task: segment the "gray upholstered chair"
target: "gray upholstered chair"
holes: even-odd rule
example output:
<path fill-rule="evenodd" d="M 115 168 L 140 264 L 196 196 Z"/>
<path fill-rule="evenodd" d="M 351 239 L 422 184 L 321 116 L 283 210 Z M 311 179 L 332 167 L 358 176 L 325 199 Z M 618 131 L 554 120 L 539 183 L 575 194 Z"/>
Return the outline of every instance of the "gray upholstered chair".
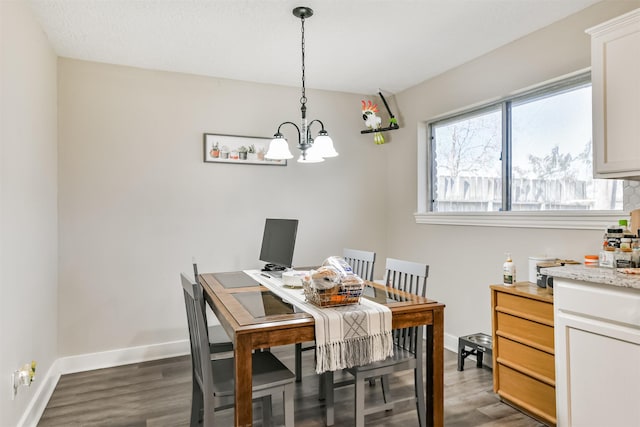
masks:
<path fill-rule="evenodd" d="M 376 254 L 373 252 L 343 248 L 343 257 L 349 264 L 353 270 L 353 272 L 365 280 L 373 281 L 373 273 Z M 295 345 L 295 362 L 296 382 L 300 382 L 302 378 L 302 351 L 314 350 L 316 346 L 303 346 L 301 342 Z"/>
<path fill-rule="evenodd" d="M 398 402 L 410 400 L 416 402 L 419 424 L 422 427 L 426 425 L 426 412 L 425 389 L 423 377 L 424 363 L 422 347 L 424 327 L 420 326 L 396 330 L 393 331 L 394 343 L 394 355 L 385 360 L 344 370 L 353 376 L 353 380 L 334 384 L 334 372 L 326 372 L 324 376 L 325 386 L 326 422 L 328 426 L 334 425 L 334 389 L 348 384 L 355 383 L 355 426 L 360 427 L 364 426 L 365 415 L 391 409 Z M 388 258 L 386 262 L 385 283 L 390 287 L 411 293 L 426 296 L 426 287 L 429 265 Z M 391 402 L 388 384 L 388 374 L 412 369 L 414 373 L 414 394 L 408 397 L 397 399 Z M 384 404 L 365 409 L 364 388 L 364 382 L 376 377 L 381 376 Z"/>
<path fill-rule="evenodd" d="M 218 355 L 222 355 L 225 353 L 233 351 L 233 344 L 230 340 L 223 327 L 219 324 L 217 325 L 212 325 L 207 327 L 210 352 L 214 357 L 218 357 Z M 200 285 L 199 279 L 198 266 L 194 259 L 193 263 L 194 277 L 196 282 Z M 201 299 L 201 306 L 204 318 L 207 325 L 206 303 L 203 297 Z"/>
<path fill-rule="evenodd" d="M 181 279 L 188 322 L 194 375 L 193 382 L 191 417 L 190 426 L 214 427 L 215 411 L 234 406 L 234 358 L 226 358 L 211 360 L 206 322 L 202 311 L 203 295 L 201 286 L 181 274 Z M 253 399 L 262 399 L 263 425 L 270 425 L 272 416 L 272 395 L 282 395 L 284 404 L 284 425 L 290 427 L 294 426 L 294 415 L 293 400 L 295 375 L 288 369 L 271 352 L 254 352 L 253 357 L 253 365 L 252 391 Z"/>

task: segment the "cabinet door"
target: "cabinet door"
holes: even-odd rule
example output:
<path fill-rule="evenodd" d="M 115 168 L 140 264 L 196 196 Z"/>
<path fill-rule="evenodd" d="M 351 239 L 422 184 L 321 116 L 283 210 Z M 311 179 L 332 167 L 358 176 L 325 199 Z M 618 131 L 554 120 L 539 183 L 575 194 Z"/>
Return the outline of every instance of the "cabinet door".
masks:
<path fill-rule="evenodd" d="M 591 30 L 592 40 L 593 149 L 594 157 L 594 176 L 599 177 L 615 177 L 640 178 L 640 98 L 640 9 L 631 13 Z"/>
<path fill-rule="evenodd" d="M 640 394 L 640 329 L 569 313 L 558 311 L 556 315 L 556 383 L 557 417 L 558 425 L 583 427 L 596 426 L 640 426 L 640 406 L 637 401 Z M 559 345 L 562 341 L 566 345 Z"/>

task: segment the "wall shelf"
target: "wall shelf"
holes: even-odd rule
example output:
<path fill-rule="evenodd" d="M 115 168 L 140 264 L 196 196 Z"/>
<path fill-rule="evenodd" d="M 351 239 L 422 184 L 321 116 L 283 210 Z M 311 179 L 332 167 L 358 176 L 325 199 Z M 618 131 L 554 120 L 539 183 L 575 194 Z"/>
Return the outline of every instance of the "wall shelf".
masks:
<path fill-rule="evenodd" d="M 400 127 L 397 122 L 397 120 L 391 111 L 386 100 L 379 90 L 378 94 L 382 100 L 390 118 L 389 121 L 389 126 L 383 128 L 373 129 L 366 129 L 361 131 L 361 134 L 375 133 L 389 131 L 399 129 Z"/>

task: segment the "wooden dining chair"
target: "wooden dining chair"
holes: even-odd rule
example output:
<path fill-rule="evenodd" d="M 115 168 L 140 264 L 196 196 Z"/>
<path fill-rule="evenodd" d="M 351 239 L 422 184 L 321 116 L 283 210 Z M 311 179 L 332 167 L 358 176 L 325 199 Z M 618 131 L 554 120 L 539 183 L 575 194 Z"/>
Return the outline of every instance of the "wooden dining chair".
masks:
<path fill-rule="evenodd" d="M 222 354 L 233 351 L 233 345 L 223 327 L 219 323 L 216 325 L 208 325 L 206 309 L 206 302 L 203 297 L 201 300 L 201 308 L 207 326 L 210 353 L 215 357 Z M 198 267 L 194 258 L 193 263 L 194 276 L 196 283 L 200 285 L 200 289 L 202 290 L 202 285 L 199 281 Z"/>
<path fill-rule="evenodd" d="M 373 281 L 373 275 L 376 253 L 367 251 L 344 248 L 343 251 L 343 257 L 351 267 L 354 273 L 365 280 Z M 315 350 L 315 345 L 304 346 L 300 342 L 295 345 L 295 362 L 296 382 L 301 382 L 302 376 L 302 351 Z"/>
<path fill-rule="evenodd" d="M 353 272 L 365 280 L 371 281 L 373 280 L 374 268 L 376 253 L 374 252 L 345 248 L 343 250 L 343 257 L 352 268 Z"/>
<path fill-rule="evenodd" d="M 195 372 L 192 388 L 191 426 L 215 427 L 215 411 L 233 407 L 234 401 L 234 358 L 224 358 L 211 360 L 207 335 L 207 325 L 201 308 L 203 303 L 202 289 L 198 283 L 194 283 L 182 273 L 181 278 L 187 316 L 192 358 Z M 295 375 L 270 352 L 255 352 L 252 356 L 252 398 L 262 400 L 262 417 L 263 425 L 270 425 L 272 416 L 272 396 L 282 395 L 284 406 L 284 426 L 294 427 L 294 405 L 293 400 Z"/>
<path fill-rule="evenodd" d="M 326 421 L 327 426 L 333 426 L 335 421 L 334 404 L 334 389 L 351 383 L 355 383 L 355 397 L 354 414 L 356 427 L 364 427 L 365 415 L 393 409 L 394 404 L 404 401 L 411 400 L 416 403 L 419 425 L 422 427 L 426 426 L 426 412 L 425 389 L 423 377 L 424 364 L 422 348 L 424 326 L 393 330 L 394 346 L 394 355 L 385 360 L 344 370 L 353 376 L 353 381 L 346 381 L 334 384 L 334 373 L 329 371 L 324 374 Z M 386 260 L 385 283 L 390 287 L 425 297 L 429 265 L 389 258 Z M 414 376 L 414 392 L 412 396 L 391 400 L 389 386 L 388 375 L 405 370 L 413 370 Z M 384 404 L 365 408 L 365 397 L 364 388 L 365 382 L 377 377 L 381 377 Z"/>

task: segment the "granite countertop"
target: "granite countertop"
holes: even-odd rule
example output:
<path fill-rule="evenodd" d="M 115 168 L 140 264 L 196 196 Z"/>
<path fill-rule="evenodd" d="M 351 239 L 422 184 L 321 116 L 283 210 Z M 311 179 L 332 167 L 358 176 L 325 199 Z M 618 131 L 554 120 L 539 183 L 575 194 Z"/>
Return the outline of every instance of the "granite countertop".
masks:
<path fill-rule="evenodd" d="M 616 286 L 630 288 L 634 288 L 640 290 L 640 274 L 625 274 L 616 269 L 591 266 L 577 265 L 564 265 L 566 266 L 543 268 L 540 269 L 541 273 L 555 277 L 591 282 Z"/>

